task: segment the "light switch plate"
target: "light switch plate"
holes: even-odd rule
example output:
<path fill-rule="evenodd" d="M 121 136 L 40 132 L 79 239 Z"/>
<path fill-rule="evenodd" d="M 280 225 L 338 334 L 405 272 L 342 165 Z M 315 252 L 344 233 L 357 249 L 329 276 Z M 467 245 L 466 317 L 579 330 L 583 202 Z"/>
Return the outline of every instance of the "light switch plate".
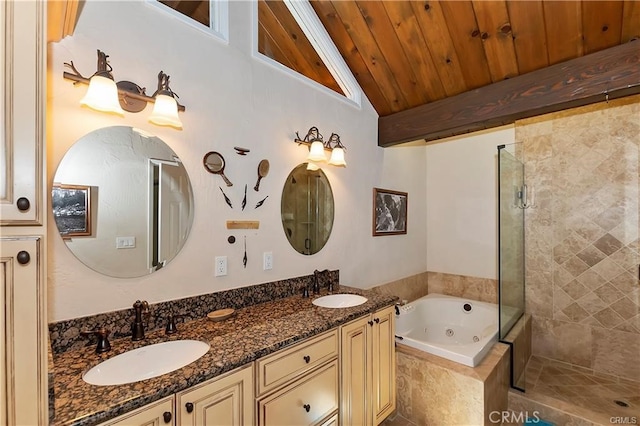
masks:
<path fill-rule="evenodd" d="M 135 241 L 135 237 L 131 236 L 124 236 L 122 237 L 116 237 L 116 249 L 128 249 L 135 248 L 136 246 Z"/>

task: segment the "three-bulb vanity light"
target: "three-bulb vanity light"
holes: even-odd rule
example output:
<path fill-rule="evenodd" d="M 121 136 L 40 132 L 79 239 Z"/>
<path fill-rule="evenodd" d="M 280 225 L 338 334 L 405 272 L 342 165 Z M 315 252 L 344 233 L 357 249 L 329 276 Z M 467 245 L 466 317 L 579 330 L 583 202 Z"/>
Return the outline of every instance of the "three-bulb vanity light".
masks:
<path fill-rule="evenodd" d="M 315 163 L 323 162 L 327 162 L 326 150 L 330 152 L 330 157 L 327 164 L 346 168 L 346 164 L 344 152 L 346 148 L 341 144 L 340 137 L 337 133 L 332 133 L 326 143 L 316 126 L 310 128 L 306 136 L 302 140 L 297 132 L 294 141 L 299 144 L 303 144 L 309 146 L 309 155 L 307 156 L 308 164 L 307 170 L 316 170 L 320 167 Z"/>
<path fill-rule="evenodd" d="M 146 95 L 145 89 L 134 83 L 127 81 L 115 82 L 112 73 L 113 68 L 107 61 L 108 55 L 98 49 L 97 71 L 89 78 L 83 77 L 74 66 L 73 62 L 63 64 L 73 71 L 72 73 L 64 71 L 63 77 L 78 83 L 88 84 L 89 88 L 80 103 L 95 110 L 123 115 L 124 111 L 136 113 L 144 110 L 148 102 L 154 102 L 154 108 L 148 121 L 161 126 L 170 126 L 182 130 L 182 124 L 178 115 L 178 111 L 185 111 L 185 107 L 178 104 L 176 100 L 178 96 L 169 88 L 169 76 L 162 71 L 158 75 L 158 84 L 156 92 L 151 96 Z"/>

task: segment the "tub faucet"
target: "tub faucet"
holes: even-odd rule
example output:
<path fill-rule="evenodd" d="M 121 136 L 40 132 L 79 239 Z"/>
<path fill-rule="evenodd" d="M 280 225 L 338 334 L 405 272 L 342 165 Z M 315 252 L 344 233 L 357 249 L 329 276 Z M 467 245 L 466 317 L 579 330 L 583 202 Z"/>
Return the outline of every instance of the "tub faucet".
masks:
<path fill-rule="evenodd" d="M 143 301 L 137 300 L 133 305 L 134 310 L 135 314 L 135 318 L 132 327 L 132 340 L 135 341 L 142 340 L 145 338 L 144 331 L 144 325 L 142 317 L 144 316 L 146 320 L 150 316 L 148 301 Z"/>
<path fill-rule="evenodd" d="M 408 301 L 406 299 L 402 299 L 404 300 L 395 303 L 394 306 L 395 310 L 395 314 L 399 316 L 400 314 L 400 307 L 406 305 Z"/>

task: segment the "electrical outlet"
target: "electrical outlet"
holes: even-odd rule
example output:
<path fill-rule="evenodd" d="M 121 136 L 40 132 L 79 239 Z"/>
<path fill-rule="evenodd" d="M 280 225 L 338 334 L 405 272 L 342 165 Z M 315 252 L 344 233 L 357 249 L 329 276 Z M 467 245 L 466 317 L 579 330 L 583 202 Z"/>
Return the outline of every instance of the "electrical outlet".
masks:
<path fill-rule="evenodd" d="M 215 259 L 215 276 L 226 276 L 227 274 L 227 257 L 225 256 L 216 256 Z"/>
<path fill-rule="evenodd" d="M 272 252 L 264 252 L 263 255 L 263 270 L 271 270 L 273 267 L 273 256 Z"/>

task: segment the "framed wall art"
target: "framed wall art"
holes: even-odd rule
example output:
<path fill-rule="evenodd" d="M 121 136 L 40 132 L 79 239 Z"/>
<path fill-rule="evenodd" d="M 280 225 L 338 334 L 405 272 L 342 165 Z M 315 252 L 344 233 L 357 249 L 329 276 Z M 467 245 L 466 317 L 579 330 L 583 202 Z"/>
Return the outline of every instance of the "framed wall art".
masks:
<path fill-rule="evenodd" d="M 52 191 L 52 203 L 53 215 L 60 234 L 64 237 L 88 236 L 92 235 L 91 222 L 91 186 L 54 184 Z"/>
<path fill-rule="evenodd" d="M 373 236 L 407 234 L 407 229 L 408 194 L 404 192 L 395 191 L 377 188 L 373 189 Z"/>

